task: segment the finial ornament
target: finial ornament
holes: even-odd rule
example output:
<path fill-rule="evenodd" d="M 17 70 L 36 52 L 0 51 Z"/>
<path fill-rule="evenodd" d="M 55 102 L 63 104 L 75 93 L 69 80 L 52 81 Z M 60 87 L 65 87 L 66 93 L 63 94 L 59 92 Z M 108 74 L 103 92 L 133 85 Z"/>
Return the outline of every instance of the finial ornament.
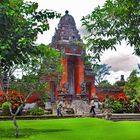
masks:
<path fill-rule="evenodd" d="M 70 12 L 67 10 L 66 9 L 65 14 L 68 14 Z"/>

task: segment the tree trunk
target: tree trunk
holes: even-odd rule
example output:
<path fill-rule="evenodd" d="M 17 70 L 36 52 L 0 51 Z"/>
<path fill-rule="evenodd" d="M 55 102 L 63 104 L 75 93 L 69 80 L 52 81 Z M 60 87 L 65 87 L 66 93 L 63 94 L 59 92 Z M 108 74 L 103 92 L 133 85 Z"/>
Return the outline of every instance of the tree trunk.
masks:
<path fill-rule="evenodd" d="M 13 122 L 16 130 L 15 133 L 16 138 L 20 137 L 19 136 L 19 130 L 16 120 L 16 116 L 14 114 L 13 118 Z"/>
<path fill-rule="evenodd" d="M 11 105 L 10 104 L 10 100 L 8 96 L 9 80 L 9 78 L 7 73 L 9 72 L 4 71 L 3 86 L 4 84 L 4 91 L 8 104 L 10 112 L 13 117 L 13 122 L 16 130 L 15 135 L 17 139 L 19 135 L 19 131 L 18 126 L 16 120 L 16 116 L 17 114 L 14 114 L 12 111 Z M 16 112 L 18 113 L 20 111 Z"/>

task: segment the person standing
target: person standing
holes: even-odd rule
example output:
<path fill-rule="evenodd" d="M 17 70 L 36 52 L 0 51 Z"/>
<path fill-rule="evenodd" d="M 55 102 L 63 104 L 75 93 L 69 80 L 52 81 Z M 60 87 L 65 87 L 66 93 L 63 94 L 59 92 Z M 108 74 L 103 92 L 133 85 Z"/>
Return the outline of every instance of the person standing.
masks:
<path fill-rule="evenodd" d="M 90 114 L 91 112 L 94 117 L 96 115 L 95 110 L 95 103 L 93 98 L 90 103 L 90 108 L 91 106 L 90 110 Z"/>
<path fill-rule="evenodd" d="M 62 117 L 63 116 L 62 112 L 63 106 L 63 102 L 64 101 L 60 100 L 57 105 L 57 117 Z"/>

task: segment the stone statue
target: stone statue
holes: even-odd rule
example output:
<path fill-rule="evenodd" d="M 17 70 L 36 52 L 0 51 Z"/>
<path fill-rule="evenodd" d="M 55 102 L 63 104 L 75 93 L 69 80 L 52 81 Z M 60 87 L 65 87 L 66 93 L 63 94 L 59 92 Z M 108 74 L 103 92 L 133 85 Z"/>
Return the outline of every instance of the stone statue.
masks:
<path fill-rule="evenodd" d="M 65 83 L 64 84 L 64 91 L 67 95 L 69 92 L 69 83 L 67 82 Z"/>
<path fill-rule="evenodd" d="M 80 88 L 81 86 L 81 94 L 86 94 L 87 93 L 86 90 L 86 82 L 82 82 L 84 83 L 81 83 Z"/>
<path fill-rule="evenodd" d="M 63 91 L 61 87 L 59 87 L 58 90 L 59 95 L 63 95 Z"/>

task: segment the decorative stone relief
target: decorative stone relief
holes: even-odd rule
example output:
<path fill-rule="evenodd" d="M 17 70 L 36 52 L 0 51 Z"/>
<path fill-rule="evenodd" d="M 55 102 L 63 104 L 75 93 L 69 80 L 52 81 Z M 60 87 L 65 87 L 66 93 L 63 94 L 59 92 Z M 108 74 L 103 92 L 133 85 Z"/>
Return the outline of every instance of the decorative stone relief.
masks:
<path fill-rule="evenodd" d="M 82 82 L 80 86 L 81 90 L 81 94 L 87 94 L 86 89 L 86 82 L 84 82 L 86 81 Z"/>

